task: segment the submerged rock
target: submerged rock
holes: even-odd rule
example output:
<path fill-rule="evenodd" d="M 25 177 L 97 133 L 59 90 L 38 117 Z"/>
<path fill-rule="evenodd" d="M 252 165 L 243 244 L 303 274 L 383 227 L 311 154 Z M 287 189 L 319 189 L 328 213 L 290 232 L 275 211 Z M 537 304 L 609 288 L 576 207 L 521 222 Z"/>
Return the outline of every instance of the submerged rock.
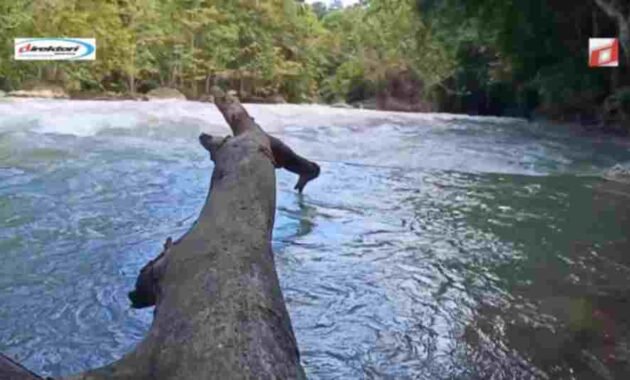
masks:
<path fill-rule="evenodd" d="M 625 165 L 617 164 L 609 169 L 604 173 L 604 178 L 613 181 L 621 182 L 630 184 L 630 165 Z"/>
<path fill-rule="evenodd" d="M 435 111 L 435 107 L 431 102 L 424 100 L 423 96 L 425 93 L 425 86 L 424 82 L 409 70 L 393 70 L 386 73 L 385 84 L 376 94 L 376 105 L 378 109 L 382 110 L 404 112 L 431 112 Z"/>
<path fill-rule="evenodd" d="M 377 110 L 378 106 L 376 98 L 371 98 L 361 101 L 359 101 L 351 103 L 351 104 L 354 108 L 361 109 Z"/>
<path fill-rule="evenodd" d="M 350 105 L 344 102 L 338 102 L 333 104 L 330 106 L 337 108 L 347 109 L 351 109 L 354 108 Z"/>
<path fill-rule="evenodd" d="M 21 90 L 13 91 L 9 92 L 8 96 L 15 97 L 30 97 L 37 98 L 60 99 L 67 99 L 70 97 L 62 87 L 56 85 L 46 84 L 37 84 L 29 88 Z"/>
<path fill-rule="evenodd" d="M 214 103 L 214 96 L 209 94 L 204 94 L 199 97 L 198 101 L 203 102 L 210 103 Z"/>
<path fill-rule="evenodd" d="M 126 93 L 119 93 L 108 91 L 81 91 L 77 92 L 72 92 L 70 95 L 71 99 L 76 100 L 106 100 L 110 101 L 129 100 L 148 100 L 145 95 L 134 95 Z"/>
<path fill-rule="evenodd" d="M 287 103 L 283 96 L 279 94 L 274 94 L 276 95 L 262 96 L 249 96 L 243 99 L 243 101 L 248 103 L 271 104 L 283 104 Z"/>
<path fill-rule="evenodd" d="M 269 103 L 278 104 L 283 104 L 287 103 L 287 101 L 282 95 L 278 94 L 273 94 L 275 95 L 272 95 L 266 99 Z"/>
<path fill-rule="evenodd" d="M 176 89 L 164 87 L 159 87 L 161 88 L 154 89 L 150 91 L 146 94 L 146 98 L 150 100 L 175 99 L 180 100 L 186 100 L 186 96 Z"/>

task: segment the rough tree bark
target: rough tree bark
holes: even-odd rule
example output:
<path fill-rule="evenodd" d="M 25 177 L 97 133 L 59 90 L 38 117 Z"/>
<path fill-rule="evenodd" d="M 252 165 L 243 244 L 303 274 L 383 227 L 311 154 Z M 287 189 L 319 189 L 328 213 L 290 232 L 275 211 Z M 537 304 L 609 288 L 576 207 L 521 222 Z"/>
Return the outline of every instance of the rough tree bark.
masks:
<path fill-rule="evenodd" d="M 209 152 L 215 164 L 209 193 L 199 218 L 191 230 L 175 243 L 168 237 L 162 253 L 143 268 L 130 298 L 136 308 L 155 304 L 154 319 L 148 334 L 132 352 L 108 366 L 69 377 L 74 380 L 119 379 L 137 380 L 162 379 L 194 380 L 205 379 L 304 379 L 305 375 L 300 364 L 297 345 L 278 281 L 271 244 L 275 207 L 275 167 L 284 167 L 301 175 L 296 188 L 301 191 L 306 183 L 320 173 L 316 164 L 298 156 L 279 140 L 269 137 L 253 120 L 237 100 L 223 94 L 215 94 L 216 104 L 233 131 L 234 138 L 217 138 L 202 134 L 199 141 Z M 0 378 L 37 379 L 34 374 L 0 355 Z M 21 373 L 21 377 L 7 377 L 12 374 Z"/>
<path fill-rule="evenodd" d="M 0 379 L 5 380 L 42 380 L 43 378 L 33 373 L 8 357 L 0 353 Z"/>

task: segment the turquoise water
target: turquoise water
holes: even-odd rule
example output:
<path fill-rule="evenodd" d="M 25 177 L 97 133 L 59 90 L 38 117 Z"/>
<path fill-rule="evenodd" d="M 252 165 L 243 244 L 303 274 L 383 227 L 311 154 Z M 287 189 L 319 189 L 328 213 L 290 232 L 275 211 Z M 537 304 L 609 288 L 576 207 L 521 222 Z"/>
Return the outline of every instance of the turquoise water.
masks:
<path fill-rule="evenodd" d="M 428 379 L 531 378 L 622 379 L 630 377 L 630 188 L 601 178 L 602 172 L 615 164 L 630 162 L 630 144 L 622 140 L 581 135 L 566 128 L 531 124 L 515 119 L 460 117 L 449 115 L 412 115 L 336 109 L 314 106 L 250 105 L 251 112 L 267 130 L 322 166 L 322 175 L 300 195 L 291 190 L 296 177 L 286 172 L 278 172 L 278 205 L 273 241 L 280 278 L 307 374 L 313 379 Z M 84 102 L 28 100 L 0 105 L 0 350 L 39 373 L 55 377 L 110 363 L 132 349 L 149 328 L 152 310 L 131 310 L 126 297 L 140 268 L 159 251 L 167 235 L 177 237 L 190 227 L 206 197 L 212 165 L 195 138 L 200 132 L 227 133 L 219 114 L 210 105 L 190 102 Z"/>

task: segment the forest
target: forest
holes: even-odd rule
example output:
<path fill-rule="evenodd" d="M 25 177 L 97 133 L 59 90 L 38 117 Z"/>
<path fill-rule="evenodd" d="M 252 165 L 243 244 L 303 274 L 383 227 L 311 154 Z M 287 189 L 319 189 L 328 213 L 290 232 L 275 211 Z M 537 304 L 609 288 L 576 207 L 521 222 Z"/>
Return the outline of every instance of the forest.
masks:
<path fill-rule="evenodd" d="M 160 87 L 174 87 L 191 99 L 203 99 L 214 85 L 236 91 L 242 100 L 251 102 L 346 103 L 359 107 L 407 111 L 430 111 L 552 119 L 579 123 L 614 132 L 627 133 L 630 116 L 630 3 L 624 0 L 447 0 L 363 0 L 354 6 L 342 7 L 340 1 L 309 3 L 293 0 L 0 0 L 0 43 L 4 52 L 0 57 L 0 90 L 9 91 L 45 83 L 54 84 L 77 96 L 108 92 L 133 96 Z M 53 37 L 97 38 L 97 60 L 80 62 L 16 62 L 12 57 L 14 37 Z M 592 37 L 619 37 L 622 52 L 620 68 L 589 68 L 588 63 L 588 39 Z"/>

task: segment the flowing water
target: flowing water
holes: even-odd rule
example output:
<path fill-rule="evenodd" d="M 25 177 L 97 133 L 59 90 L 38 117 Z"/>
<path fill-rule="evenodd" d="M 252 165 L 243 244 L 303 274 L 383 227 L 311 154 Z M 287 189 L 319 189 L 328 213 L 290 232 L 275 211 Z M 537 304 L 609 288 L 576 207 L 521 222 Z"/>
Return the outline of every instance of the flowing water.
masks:
<path fill-rule="evenodd" d="M 336 109 L 319 106 L 251 105 L 247 107 L 264 128 L 322 166 L 322 175 L 300 195 L 291 190 L 296 177 L 279 171 L 277 215 L 273 241 L 280 278 L 307 374 L 312 379 L 515 379 L 519 378 L 580 379 L 630 379 L 630 190 L 624 185 L 603 180 L 602 173 L 613 164 L 630 162 L 630 144 L 613 138 L 582 136 L 559 126 L 537 125 L 514 119 L 402 114 Z M 189 102 L 91 102 L 29 100 L 0 102 L 0 350 L 39 373 L 53 376 L 66 375 L 114 361 L 133 348 L 150 327 L 151 310 L 132 310 L 126 297 L 140 268 L 160 250 L 166 236 L 178 237 L 193 223 L 205 199 L 212 167 L 207 154 L 195 140 L 201 131 L 228 134 L 221 117 L 212 105 Z"/>

